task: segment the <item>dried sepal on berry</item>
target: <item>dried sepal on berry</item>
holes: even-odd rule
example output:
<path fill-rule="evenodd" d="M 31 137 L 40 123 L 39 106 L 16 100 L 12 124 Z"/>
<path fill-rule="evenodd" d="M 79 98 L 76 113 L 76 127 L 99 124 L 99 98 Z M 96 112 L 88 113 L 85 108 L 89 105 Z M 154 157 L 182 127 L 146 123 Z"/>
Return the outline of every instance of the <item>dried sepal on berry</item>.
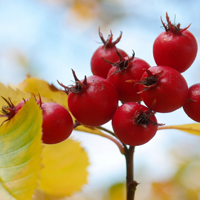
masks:
<path fill-rule="evenodd" d="M 135 56 L 135 52 L 133 50 L 133 53 L 131 57 L 123 57 L 116 49 L 117 56 L 118 54 L 119 60 L 117 62 L 113 62 L 108 60 L 103 57 L 102 58 L 104 61 L 112 65 L 113 66 L 117 67 L 116 71 L 115 71 L 110 75 L 112 75 L 119 72 L 122 73 L 123 73 L 123 70 L 126 70 L 129 66 L 129 65 L 133 60 Z"/>
<path fill-rule="evenodd" d="M 112 41 L 113 39 L 113 35 L 111 29 L 110 32 L 110 36 L 109 34 L 106 41 L 103 36 L 104 35 L 100 32 L 100 28 L 99 26 L 98 33 L 99 31 L 99 36 L 102 41 L 104 45 L 104 49 L 109 48 L 116 45 L 121 39 L 122 35 L 122 32 L 120 32 L 120 34 L 118 38 L 114 41 Z"/>
<path fill-rule="evenodd" d="M 190 24 L 186 27 L 182 29 L 180 28 L 180 24 L 179 22 L 176 26 L 176 24 L 172 24 L 170 20 L 167 11 L 166 14 L 166 18 L 167 24 L 164 23 L 161 17 L 161 21 L 163 25 L 163 28 L 164 26 L 166 32 L 171 32 L 179 34 L 186 30 L 190 27 L 191 24 Z"/>
<path fill-rule="evenodd" d="M 86 76 L 85 76 L 83 81 L 80 81 L 77 77 L 74 70 L 72 68 L 72 73 L 75 81 L 75 85 L 73 86 L 66 86 L 62 83 L 57 80 L 58 84 L 63 87 L 66 93 L 69 94 L 69 92 L 76 93 L 78 93 L 82 91 L 86 88 L 88 87 L 87 80 Z"/>
<path fill-rule="evenodd" d="M 7 105 L 2 106 L 1 114 L 2 113 L 1 115 L 0 113 L 0 117 L 7 117 L 7 119 L 2 122 L 1 126 L 6 122 L 13 118 L 15 116 L 19 109 L 19 105 L 18 107 L 13 104 L 11 99 L 10 98 L 6 99 L 6 98 L 2 96 L 2 97 L 7 104 Z M 23 98 L 24 103 L 26 102 L 25 98 L 24 100 Z"/>

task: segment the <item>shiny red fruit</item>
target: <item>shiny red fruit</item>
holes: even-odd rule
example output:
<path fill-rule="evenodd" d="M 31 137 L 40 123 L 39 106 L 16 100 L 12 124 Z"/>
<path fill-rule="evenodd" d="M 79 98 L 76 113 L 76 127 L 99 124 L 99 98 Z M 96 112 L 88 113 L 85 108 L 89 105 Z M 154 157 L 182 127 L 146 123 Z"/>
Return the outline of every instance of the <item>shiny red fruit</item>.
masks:
<path fill-rule="evenodd" d="M 47 102 L 49 103 L 43 103 L 41 106 L 43 113 L 43 125 L 42 123 L 43 132 L 42 139 L 43 143 L 49 144 L 53 144 L 61 142 L 65 140 L 71 135 L 73 128 L 73 123 L 72 118 L 68 111 L 62 106 L 56 103 L 52 102 Z"/>
<path fill-rule="evenodd" d="M 122 143 L 133 146 L 141 145 L 146 143 L 153 138 L 157 131 L 157 126 L 158 126 L 156 118 L 149 108 L 146 107 L 140 104 L 133 102 L 128 102 L 119 107 L 115 113 L 112 120 L 112 126 L 115 133 L 118 138 Z"/>
<path fill-rule="evenodd" d="M 183 106 L 183 108 L 186 114 L 192 119 L 197 122 L 200 122 L 200 83 L 195 83 L 197 84 L 192 85 L 189 89 L 187 101 L 186 102 Z"/>
<path fill-rule="evenodd" d="M 153 53 L 154 59 L 157 65 L 159 65 L 171 67 L 175 69 L 181 73 L 187 70 L 192 64 L 196 57 L 198 48 L 197 43 L 197 42 L 194 36 L 191 32 L 187 30 L 189 26 L 183 29 L 180 28 L 180 24 L 175 25 L 171 23 L 167 14 L 166 13 L 167 25 L 165 25 L 162 20 L 162 22 L 164 27 L 166 31 L 161 33 L 156 39 L 154 42 L 153 47 Z"/>
<path fill-rule="evenodd" d="M 176 70 L 172 68 L 163 66 L 156 66 L 149 68 L 142 76 L 141 80 L 138 82 L 139 86 L 139 92 L 143 100 L 147 107 L 152 107 L 153 103 L 154 105 L 153 110 L 157 112 L 165 113 L 174 111 L 183 106 L 183 105 L 186 101 L 188 94 L 188 86 L 186 81 L 182 75 Z"/>
<path fill-rule="evenodd" d="M 147 62 L 139 58 L 134 57 L 134 53 L 132 57 L 122 57 L 119 53 L 119 61 L 113 64 L 113 67 L 109 70 L 107 78 L 108 82 L 109 81 L 113 84 L 116 89 L 118 93 L 119 99 L 122 103 L 131 102 L 138 102 L 142 100 L 138 92 L 139 91 L 138 86 L 134 81 L 140 80 L 140 79 L 142 75 L 150 66 Z M 132 82 L 127 82 L 132 79 L 135 80 Z"/>
<path fill-rule="evenodd" d="M 118 95 L 116 90 L 112 84 L 107 80 L 103 78 L 96 76 L 91 76 L 81 81 L 77 79 L 74 70 L 73 73 L 75 79 L 76 85 L 71 87 L 67 87 L 61 84 L 65 89 L 68 94 L 68 102 L 69 110 L 79 123 L 85 125 L 94 127 L 102 125 L 109 121 L 112 117 L 116 110 L 118 106 Z"/>

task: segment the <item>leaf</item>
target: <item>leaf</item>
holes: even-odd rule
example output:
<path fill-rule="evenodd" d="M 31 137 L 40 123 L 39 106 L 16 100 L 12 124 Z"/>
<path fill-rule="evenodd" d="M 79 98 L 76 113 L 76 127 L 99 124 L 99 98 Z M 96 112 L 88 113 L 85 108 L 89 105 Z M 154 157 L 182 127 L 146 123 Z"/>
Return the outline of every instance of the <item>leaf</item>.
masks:
<path fill-rule="evenodd" d="M 200 136 L 200 123 L 194 123 L 192 124 L 176 125 L 168 126 L 158 127 L 158 130 L 167 129 L 175 129 L 186 132 L 191 134 Z"/>
<path fill-rule="evenodd" d="M 113 185 L 109 190 L 105 196 L 103 200 L 126 200 L 126 188 L 124 183 L 118 183 L 114 185 Z"/>
<path fill-rule="evenodd" d="M 32 198 L 33 193 L 37 186 L 37 181 L 39 177 L 39 172 L 41 169 L 41 155 L 42 147 L 41 143 L 42 121 L 42 111 L 39 106 L 36 102 L 33 96 L 19 111 L 10 121 L 3 124 L 0 128 L 0 177 L 1 179 L 0 196 L 3 200 L 5 197 L 1 195 L 7 195 L 9 192 L 13 198 L 13 199 L 24 200 L 24 199 L 28 200 Z M 8 193 L 5 192 L 7 189 Z M 12 199 L 11 197 L 8 198 Z"/>
<path fill-rule="evenodd" d="M 87 168 L 89 164 L 88 157 L 85 151 L 81 147 L 79 143 L 72 140 L 68 140 L 64 142 L 53 146 L 45 145 L 45 149 L 43 153 L 44 163 L 43 161 L 45 167 L 42 171 L 41 188 L 44 189 L 45 197 L 49 195 L 63 196 L 70 195 L 75 192 L 79 191 L 83 185 L 87 182 Z M 31 78 L 29 77 L 17 86 L 13 86 L 15 89 L 0 84 L 1 95 L 6 98 L 10 97 L 14 104 L 16 105 L 24 98 L 30 98 L 31 94 L 37 94 L 39 93 L 44 96 L 45 101 L 53 101 L 67 107 L 67 95 L 62 91 L 60 91 L 42 80 L 35 78 Z M 81 126 L 77 129 L 81 131 L 92 132 L 101 132 L 97 129 L 83 126 Z M 48 177 L 47 173 L 53 168 L 55 174 L 54 174 L 57 178 L 53 177 L 58 181 L 55 185 L 47 179 L 54 180 L 51 178 L 52 174 L 51 170 Z M 65 168 L 63 172 L 65 174 L 59 173 L 57 177 L 57 173 L 57 167 L 59 170 L 62 165 Z M 0 99 L 0 106 L 6 105 L 3 99 Z M 67 159 L 61 160 L 60 157 L 64 156 Z M 72 169 L 68 172 L 68 168 L 72 165 Z M 56 154 L 48 153 L 55 150 Z M 70 189 L 66 191 L 66 184 Z M 74 184 L 72 181 L 69 182 L 70 179 L 75 180 Z M 0 118 L 1 121 L 5 120 L 5 118 Z M 55 159 L 56 163 L 50 162 Z M 49 193 L 49 183 L 51 188 Z M 48 161 L 52 164 L 47 165 Z M 70 175 L 74 173 L 73 178 Z M 58 180 L 62 177 L 62 181 Z M 57 149 L 60 149 L 59 154 Z M 73 155 L 73 160 L 71 159 Z M 76 166 L 78 167 L 76 171 Z M 61 170 L 58 171 L 62 172 Z"/>
<path fill-rule="evenodd" d="M 48 195 L 60 198 L 67 196 L 71 196 L 75 192 L 80 191 L 83 185 L 87 183 L 87 176 L 88 174 L 87 169 L 89 162 L 87 154 L 83 148 L 81 147 L 79 142 L 73 141 L 72 139 L 68 139 L 60 143 L 53 145 L 45 145 L 42 155 L 43 159 L 42 164 L 43 162 L 44 167 L 41 171 L 40 188 Z"/>
<path fill-rule="evenodd" d="M 20 83 L 17 85 L 11 87 L 16 88 L 17 88 L 22 90 L 28 93 L 34 94 L 36 95 L 40 94 L 41 98 L 42 97 L 48 98 L 48 101 L 52 101 L 57 103 L 63 106 L 67 109 L 68 109 L 68 106 L 67 101 L 68 95 L 62 91 L 57 88 L 52 84 L 47 83 L 45 80 L 43 80 L 33 77 L 27 76 L 27 78 L 23 80 L 24 81 Z M 47 101 L 46 99 L 45 103 Z"/>
<path fill-rule="evenodd" d="M 100 135 L 102 132 L 98 129 L 94 127 L 90 127 L 82 125 L 81 125 L 77 127 L 76 126 L 75 130 L 84 132 L 91 133 L 98 135 Z"/>
<path fill-rule="evenodd" d="M 46 194 L 40 189 L 36 189 L 36 191 L 35 192 L 32 200 L 66 200 L 66 198 L 57 198 Z"/>
<path fill-rule="evenodd" d="M 11 194 L 4 186 L 1 180 L 0 181 L 0 192 L 1 200 L 16 200 L 16 198 L 14 198 Z"/>

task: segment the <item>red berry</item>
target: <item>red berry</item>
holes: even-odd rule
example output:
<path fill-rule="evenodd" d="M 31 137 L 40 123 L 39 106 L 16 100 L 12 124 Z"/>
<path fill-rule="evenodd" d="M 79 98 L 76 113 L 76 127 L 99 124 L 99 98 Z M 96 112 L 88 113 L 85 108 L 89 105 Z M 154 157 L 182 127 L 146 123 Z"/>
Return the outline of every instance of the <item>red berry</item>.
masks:
<path fill-rule="evenodd" d="M 99 28 L 99 35 L 103 43 L 103 45 L 98 48 L 94 53 L 91 59 L 91 70 L 93 74 L 104 78 L 108 78 L 107 77 L 108 72 L 112 66 L 111 64 L 105 62 L 102 58 L 102 57 L 111 61 L 112 62 L 116 62 L 119 58 L 116 52 L 116 50 L 124 57 L 128 56 L 123 50 L 116 48 L 116 46 L 115 45 L 120 41 L 122 34 L 114 41 L 112 41 L 113 37 L 113 35 L 111 31 L 110 34 L 107 39 L 106 42 Z"/>
<path fill-rule="evenodd" d="M 109 70 L 107 78 L 115 87 L 118 93 L 119 99 L 122 103 L 129 102 L 138 102 L 142 100 L 139 94 L 137 94 L 138 92 L 138 85 L 135 85 L 135 82 L 129 83 L 131 82 L 126 82 L 131 79 L 136 80 L 140 80 L 140 79 L 142 75 L 150 66 L 148 63 L 143 60 L 139 58 L 134 57 L 134 53 L 131 58 L 127 57 L 122 57 L 118 52 L 119 56 L 119 61 L 115 63 L 113 63 L 113 67 Z"/>
<path fill-rule="evenodd" d="M 68 103 L 69 109 L 78 122 L 84 125 L 91 126 L 95 127 L 104 124 L 109 121 L 112 117 L 118 106 L 118 96 L 117 92 L 112 84 L 107 80 L 103 78 L 96 76 L 91 76 L 81 81 L 77 78 L 73 70 L 73 74 L 75 79 L 76 85 L 72 87 L 67 87 L 60 83 L 61 86 L 63 86 L 68 94 Z"/>
<path fill-rule="evenodd" d="M 52 102 L 47 102 L 49 103 L 43 103 L 41 106 L 43 113 L 43 125 L 42 123 L 43 132 L 42 139 L 43 143 L 49 144 L 53 144 L 61 142 L 68 138 L 71 134 L 73 129 L 73 123 L 72 118 L 68 111 L 62 106 L 56 103 Z"/>
<path fill-rule="evenodd" d="M 189 88 L 188 94 L 188 98 L 186 102 L 183 106 L 183 108 L 186 114 L 192 119 L 197 122 L 200 122 L 200 83 L 197 83 L 193 85 Z"/>
<path fill-rule="evenodd" d="M 133 146 L 141 145 L 146 143 L 153 138 L 157 131 L 157 126 L 158 126 L 156 118 L 150 109 L 140 104 L 133 102 L 128 102 L 119 107 L 115 113 L 112 120 L 112 126 L 115 133 L 119 140 L 125 144 Z"/>
<path fill-rule="evenodd" d="M 0 115 L 0 117 L 7 117 L 7 119 L 3 121 L 1 125 L 5 122 L 8 121 L 14 117 L 24 104 L 27 101 L 25 100 L 22 101 L 16 106 L 15 107 L 10 98 L 8 98 L 8 101 L 6 98 L 2 97 L 5 101 L 7 104 L 7 106 L 3 106 L 2 109 L 2 111 L 0 112 L 4 113 Z"/>
<path fill-rule="evenodd" d="M 142 76 L 141 80 L 138 82 L 139 86 L 140 94 L 145 104 L 149 107 L 151 107 L 155 101 L 155 104 L 153 108 L 154 111 L 164 113 L 171 112 L 181 107 L 185 102 L 187 98 L 188 92 L 188 88 L 187 83 L 183 76 L 176 70 L 172 68 L 163 66 L 156 66 L 148 69 Z"/>
<path fill-rule="evenodd" d="M 162 23 L 166 31 L 161 33 L 156 39 L 154 42 L 153 47 L 153 53 L 155 61 L 157 65 L 168 66 L 173 68 L 182 73 L 183 72 L 187 70 L 192 64 L 196 57 L 197 51 L 197 42 L 194 36 L 191 32 L 186 29 L 188 29 L 190 25 L 187 27 L 183 29 L 180 28 L 180 24 L 175 25 L 170 22 L 168 15 L 166 12 L 167 25 L 165 25 L 162 20 Z"/>

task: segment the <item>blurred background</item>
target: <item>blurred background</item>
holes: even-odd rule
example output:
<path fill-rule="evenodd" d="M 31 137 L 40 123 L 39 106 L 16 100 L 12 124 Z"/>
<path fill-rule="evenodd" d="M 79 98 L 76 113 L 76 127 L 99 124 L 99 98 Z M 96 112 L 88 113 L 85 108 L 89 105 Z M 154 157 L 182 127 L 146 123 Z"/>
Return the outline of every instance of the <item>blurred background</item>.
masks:
<path fill-rule="evenodd" d="M 161 24 L 160 17 L 165 21 L 165 15 L 167 11 L 172 22 L 181 23 L 182 29 L 191 23 L 189 30 L 193 33 L 200 44 L 200 0 L 189 1 L 185 0 L 140 0 L 28 0 L 0 0 L 0 82 L 4 84 L 16 84 L 21 82 L 25 79 L 27 74 L 43 79 L 59 88 L 57 80 L 67 85 L 73 84 L 71 69 L 76 71 L 77 76 L 81 79 L 86 75 L 91 76 L 90 61 L 93 53 L 101 44 L 97 29 L 101 26 L 101 31 L 106 39 L 112 29 L 114 39 L 118 37 L 121 30 L 123 33 L 122 38 L 117 47 L 123 49 L 130 55 L 135 51 L 135 56 L 143 59 L 153 66 L 155 65 L 152 52 L 153 41 L 164 29 Z M 156 136 L 147 144 L 137 147 L 135 153 L 135 178 L 139 185 L 136 194 L 136 199 L 167 199 L 196 200 L 200 199 L 200 137 L 173 130 L 158 131 Z M 119 183 L 125 183 L 125 163 L 124 158 L 113 143 L 103 138 L 84 133 L 74 131 L 73 137 L 80 141 L 89 154 L 91 165 L 88 169 L 89 173 L 88 184 L 84 187 L 82 192 L 76 194 L 72 197 L 66 199 L 108 200 L 109 188 Z M 157 114 L 158 122 L 168 125 L 195 123 L 186 116 L 181 108 L 173 113 L 165 114 Z M 183 75 L 190 86 L 200 81 L 200 55 L 198 51 L 195 62 Z M 104 127 L 111 128 L 109 123 Z"/>

